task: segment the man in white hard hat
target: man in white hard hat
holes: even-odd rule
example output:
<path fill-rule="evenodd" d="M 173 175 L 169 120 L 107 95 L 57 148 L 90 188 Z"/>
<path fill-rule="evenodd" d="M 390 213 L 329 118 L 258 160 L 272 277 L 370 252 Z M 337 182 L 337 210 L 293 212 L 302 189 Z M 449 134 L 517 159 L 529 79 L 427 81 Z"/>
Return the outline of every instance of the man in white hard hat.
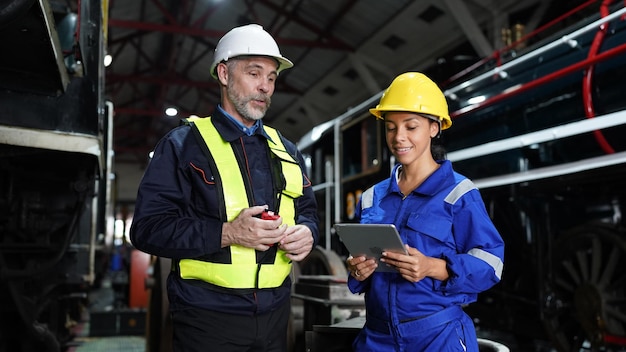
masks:
<path fill-rule="evenodd" d="M 221 101 L 211 117 L 186 119 L 185 124 L 169 132 L 157 145 L 152 159 L 140 184 L 131 232 L 132 243 L 139 249 L 157 256 L 172 258 L 173 265 L 168 280 L 168 292 L 173 328 L 174 351 L 286 351 L 287 347 L 292 261 L 301 261 L 309 254 L 318 239 L 317 207 L 309 179 L 304 173 L 303 160 L 294 143 L 287 140 L 276 130 L 263 124 L 262 119 L 269 107 L 279 73 L 293 66 L 292 62 L 282 56 L 274 39 L 259 25 L 252 24 L 233 29 L 224 35 L 217 45 L 210 73 L 220 83 Z"/>

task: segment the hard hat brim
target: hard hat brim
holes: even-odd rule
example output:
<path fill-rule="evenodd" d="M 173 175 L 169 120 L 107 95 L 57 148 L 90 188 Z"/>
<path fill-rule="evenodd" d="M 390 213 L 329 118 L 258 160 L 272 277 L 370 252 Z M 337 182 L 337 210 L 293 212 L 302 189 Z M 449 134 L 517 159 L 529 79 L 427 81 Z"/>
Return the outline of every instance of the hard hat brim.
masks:
<path fill-rule="evenodd" d="M 214 63 L 210 69 L 210 73 L 213 78 L 217 80 L 216 68 L 219 63 L 229 61 L 227 60 L 233 59 L 244 57 L 267 57 L 272 58 L 276 60 L 278 64 L 277 70 L 277 74 L 280 74 L 282 71 L 293 67 L 294 65 L 290 60 L 284 57 L 272 56 L 261 54 L 247 54 L 245 55 L 241 55 L 235 56 L 219 62 Z"/>
<path fill-rule="evenodd" d="M 420 113 L 410 109 L 397 108 L 393 109 L 388 109 L 370 108 L 369 112 L 378 119 L 383 120 L 384 118 L 384 113 L 391 112 L 407 112 L 416 114 L 435 121 L 440 123 L 442 130 L 449 128 L 451 125 L 451 121 L 449 116 L 441 117 L 424 113 Z"/>

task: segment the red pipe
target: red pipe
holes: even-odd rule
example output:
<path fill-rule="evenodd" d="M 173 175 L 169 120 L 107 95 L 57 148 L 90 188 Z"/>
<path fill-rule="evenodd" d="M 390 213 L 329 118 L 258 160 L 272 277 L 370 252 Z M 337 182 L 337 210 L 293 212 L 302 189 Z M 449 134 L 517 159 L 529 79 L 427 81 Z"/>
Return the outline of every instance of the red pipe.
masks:
<path fill-rule="evenodd" d="M 626 52 L 626 44 L 621 45 L 608 50 L 591 58 L 589 58 L 537 79 L 521 85 L 517 88 L 500 94 L 487 99 L 483 102 L 467 106 L 451 113 L 450 117 L 455 118 L 473 111 L 478 110 L 495 103 L 550 82 L 576 71 L 583 69 L 598 62 L 606 60 Z"/>
<path fill-rule="evenodd" d="M 582 10 L 586 7 L 599 0 L 590 0 L 583 4 L 582 4 L 567 12 L 547 23 L 519 39 L 508 46 L 502 49 L 501 48 L 501 52 L 505 52 L 515 47 L 521 43 L 536 35 L 550 27 L 564 20 L 574 14 Z"/>
<path fill-rule="evenodd" d="M 441 84 L 444 87 L 466 75 L 486 63 L 490 60 L 495 59 L 497 62 L 497 66 L 501 66 L 500 57 L 506 52 L 532 37 L 542 32 L 552 26 L 562 21 L 573 14 L 598 1 L 599 0 L 590 0 L 585 3 L 580 5 L 558 17 L 540 27 L 504 48 L 497 50 L 490 56 L 488 56 L 457 73 Z"/>
<path fill-rule="evenodd" d="M 582 94 L 586 117 L 590 119 L 596 116 L 595 110 L 593 104 L 593 77 L 595 69 L 595 65 L 590 65 L 586 70 L 582 87 Z M 590 59 L 596 57 L 608 29 L 608 23 L 605 22 L 601 25 L 594 38 L 589 50 L 588 57 Z M 592 132 L 596 140 L 604 152 L 608 154 L 612 154 L 616 152 L 599 129 Z M 613 1 L 611 0 L 604 0 L 601 5 L 600 9 L 601 17 L 603 18 L 609 15 L 608 5 Z"/>
<path fill-rule="evenodd" d="M 494 52 L 491 56 L 486 57 L 466 68 L 451 77 L 442 83 L 441 86 L 444 87 L 473 71 L 487 62 L 492 59 L 495 58 L 498 53 L 498 51 Z"/>
<path fill-rule="evenodd" d="M 605 335 L 603 339 L 604 341 L 605 342 L 622 346 L 626 346 L 626 337 L 622 336 L 609 335 Z"/>

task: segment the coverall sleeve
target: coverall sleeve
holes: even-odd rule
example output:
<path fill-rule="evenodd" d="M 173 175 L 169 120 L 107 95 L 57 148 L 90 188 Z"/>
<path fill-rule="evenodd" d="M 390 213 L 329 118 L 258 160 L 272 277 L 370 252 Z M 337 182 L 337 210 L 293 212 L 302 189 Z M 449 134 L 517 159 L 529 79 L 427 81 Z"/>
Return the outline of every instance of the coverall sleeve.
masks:
<path fill-rule="evenodd" d="M 363 293 L 369 290 L 371 280 L 369 279 L 362 281 L 357 280 L 348 273 L 348 279 L 347 284 L 349 289 L 352 293 L 357 294 Z M 362 210 L 362 200 L 363 199 L 359 198 L 356 205 L 355 210 L 355 218 L 360 222 Z"/>
<path fill-rule="evenodd" d="M 369 290 L 371 280 L 367 279 L 363 281 L 360 281 L 356 279 L 349 274 L 348 275 L 348 287 L 351 292 L 355 294 L 358 294 L 363 293 Z"/>
<path fill-rule="evenodd" d="M 194 216 L 194 211 L 190 205 L 193 194 L 191 181 L 186 171 L 190 166 L 181 156 L 189 153 L 202 152 L 188 149 L 191 143 L 186 144 L 187 138 L 193 138 L 188 126 L 176 128 L 163 138 L 156 146 L 153 157 L 148 166 L 140 183 L 136 202 L 135 213 L 130 233 L 133 245 L 140 250 L 160 257 L 177 258 L 193 258 L 219 251 L 221 247 L 221 238 L 222 222 L 217 215 L 213 217 L 202 217 Z"/>
<path fill-rule="evenodd" d="M 450 293 L 463 293 L 474 294 L 487 290 L 499 282 L 502 274 L 504 257 L 504 242 L 488 215 L 481 197 L 477 190 L 465 194 L 463 204 L 455 215 L 453 225 L 453 234 L 457 244 L 456 254 L 444 255 L 443 259 L 447 260 L 447 266 L 450 278 L 443 282 L 437 282 L 435 289 Z"/>

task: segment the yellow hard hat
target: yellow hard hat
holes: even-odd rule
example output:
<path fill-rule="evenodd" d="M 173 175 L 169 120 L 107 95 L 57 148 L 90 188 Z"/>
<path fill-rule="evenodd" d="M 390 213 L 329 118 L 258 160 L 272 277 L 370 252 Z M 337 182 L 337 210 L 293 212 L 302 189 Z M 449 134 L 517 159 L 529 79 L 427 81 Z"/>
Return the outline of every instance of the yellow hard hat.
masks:
<path fill-rule="evenodd" d="M 412 112 L 420 114 L 425 114 L 438 119 L 440 121 L 442 130 L 450 127 L 452 123 L 451 119 L 449 115 L 447 102 L 444 95 L 437 85 L 429 78 L 424 74 L 417 72 L 408 72 L 397 76 L 386 90 L 381 98 L 379 104 L 368 111 L 381 120 L 385 112 Z"/>

